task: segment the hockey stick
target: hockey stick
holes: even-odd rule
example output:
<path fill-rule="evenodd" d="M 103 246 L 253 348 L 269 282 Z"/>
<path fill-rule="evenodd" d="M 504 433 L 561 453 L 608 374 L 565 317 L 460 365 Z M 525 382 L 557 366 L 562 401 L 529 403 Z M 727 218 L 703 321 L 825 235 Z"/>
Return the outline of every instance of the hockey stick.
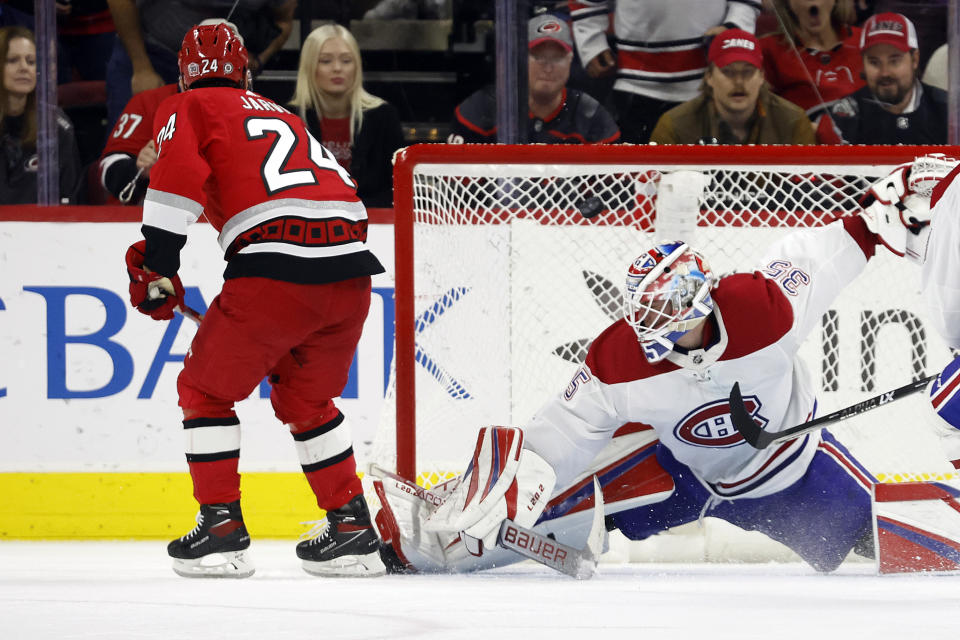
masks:
<path fill-rule="evenodd" d="M 203 319 L 203 315 L 184 303 L 183 301 L 177 306 L 175 307 L 175 311 L 178 311 L 187 318 L 191 320 L 199 326 Z"/>
<path fill-rule="evenodd" d="M 595 501 L 591 528 L 584 549 L 578 549 L 558 542 L 552 538 L 521 526 L 508 519 L 502 523 L 497 541 L 498 545 L 577 579 L 588 579 L 594 575 L 602 548 L 605 530 L 604 523 L 604 507 L 602 490 L 596 476 L 593 476 Z"/>
<path fill-rule="evenodd" d="M 768 432 L 763 430 L 753 419 L 744 404 L 738 382 L 734 384 L 729 397 L 730 414 L 733 425 L 740 433 L 746 442 L 755 448 L 762 449 L 785 441 L 861 414 L 920 391 L 939 375 L 937 374 L 913 382 L 893 390 L 881 394 L 821 417 L 778 432 Z"/>

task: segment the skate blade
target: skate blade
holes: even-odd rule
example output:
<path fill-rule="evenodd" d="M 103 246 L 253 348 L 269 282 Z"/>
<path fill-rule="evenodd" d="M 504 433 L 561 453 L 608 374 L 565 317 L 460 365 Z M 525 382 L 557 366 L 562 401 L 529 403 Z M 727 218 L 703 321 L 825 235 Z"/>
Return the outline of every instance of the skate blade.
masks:
<path fill-rule="evenodd" d="M 209 554 L 198 559 L 173 559 L 173 571 L 180 576 L 190 578 L 230 578 L 237 579 L 250 577 L 254 574 L 255 568 L 246 551 L 235 551 Z"/>
<path fill-rule="evenodd" d="M 367 555 L 346 555 L 322 562 L 306 560 L 302 560 L 302 565 L 305 572 L 312 575 L 322 577 L 377 577 L 385 575 L 386 569 L 377 551 Z"/>

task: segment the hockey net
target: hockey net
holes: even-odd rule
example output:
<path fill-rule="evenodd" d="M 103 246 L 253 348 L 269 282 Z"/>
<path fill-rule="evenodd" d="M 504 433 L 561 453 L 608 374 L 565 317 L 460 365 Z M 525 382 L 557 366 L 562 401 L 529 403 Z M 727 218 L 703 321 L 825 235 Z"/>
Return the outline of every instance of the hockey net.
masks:
<path fill-rule="evenodd" d="M 795 228 L 818 226 L 858 210 L 857 200 L 874 179 L 931 148 L 722 147 L 422 145 L 402 150 L 396 161 L 396 354 L 375 449 L 378 462 L 429 486 L 463 471 L 481 425 L 523 425 L 544 401 L 564 388 L 583 359 L 591 339 L 620 316 L 620 291 L 626 267 L 651 240 L 685 239 L 705 255 L 716 273 L 753 269 L 768 245 Z M 812 373 L 818 377 L 821 415 L 931 374 L 947 363 L 951 353 L 925 321 L 916 267 L 882 249 L 826 315 L 800 351 Z M 926 394 L 922 393 L 844 422 L 832 430 L 882 482 L 950 477 L 953 470 L 941 453 Z"/>

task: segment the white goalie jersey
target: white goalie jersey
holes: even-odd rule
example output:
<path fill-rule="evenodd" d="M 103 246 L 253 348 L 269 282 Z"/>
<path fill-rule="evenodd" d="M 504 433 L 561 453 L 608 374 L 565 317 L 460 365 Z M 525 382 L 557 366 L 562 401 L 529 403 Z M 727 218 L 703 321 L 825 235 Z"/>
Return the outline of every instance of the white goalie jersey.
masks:
<path fill-rule="evenodd" d="M 933 211 L 929 243 L 925 260 L 921 270 L 921 281 L 924 297 L 930 308 L 931 320 L 938 332 L 951 347 L 960 348 L 960 182 L 956 178 L 960 170 L 959 166 L 944 178 L 934 193 L 931 205 Z"/>
<path fill-rule="evenodd" d="M 652 365 L 645 358 L 633 330 L 622 320 L 611 325 L 592 344 L 585 362 L 563 392 L 546 403 L 525 427 L 526 447 L 536 452 L 554 467 L 560 486 L 585 468 L 621 425 L 627 422 L 649 424 L 677 460 L 691 468 L 716 497 L 759 497 L 782 490 L 802 477 L 819 443 L 819 433 L 812 433 L 761 451 L 746 443 L 730 422 L 728 398 L 733 384 L 738 381 L 751 416 L 767 430 L 776 431 L 809 420 L 817 408 L 812 381 L 797 353 L 803 341 L 847 284 L 859 275 L 874 252 L 877 239 L 856 216 L 819 228 L 794 232 L 771 248 L 755 273 L 735 273 L 721 279 L 712 294 L 716 306 L 705 337 L 706 348 L 668 354 L 667 359 Z"/>

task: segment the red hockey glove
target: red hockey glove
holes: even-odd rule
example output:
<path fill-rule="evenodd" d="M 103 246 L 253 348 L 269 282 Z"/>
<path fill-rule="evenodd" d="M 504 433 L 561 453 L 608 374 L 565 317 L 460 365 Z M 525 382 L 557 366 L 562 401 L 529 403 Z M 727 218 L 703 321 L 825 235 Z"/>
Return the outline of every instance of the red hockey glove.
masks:
<path fill-rule="evenodd" d="M 131 304 L 139 311 L 157 320 L 169 320 L 173 318 L 174 309 L 182 303 L 185 293 L 179 276 L 175 275 L 171 278 L 167 278 L 158 273 L 151 272 L 143 268 L 145 248 L 145 241 L 141 240 L 128 248 L 125 259 L 130 282 L 129 289 Z"/>

